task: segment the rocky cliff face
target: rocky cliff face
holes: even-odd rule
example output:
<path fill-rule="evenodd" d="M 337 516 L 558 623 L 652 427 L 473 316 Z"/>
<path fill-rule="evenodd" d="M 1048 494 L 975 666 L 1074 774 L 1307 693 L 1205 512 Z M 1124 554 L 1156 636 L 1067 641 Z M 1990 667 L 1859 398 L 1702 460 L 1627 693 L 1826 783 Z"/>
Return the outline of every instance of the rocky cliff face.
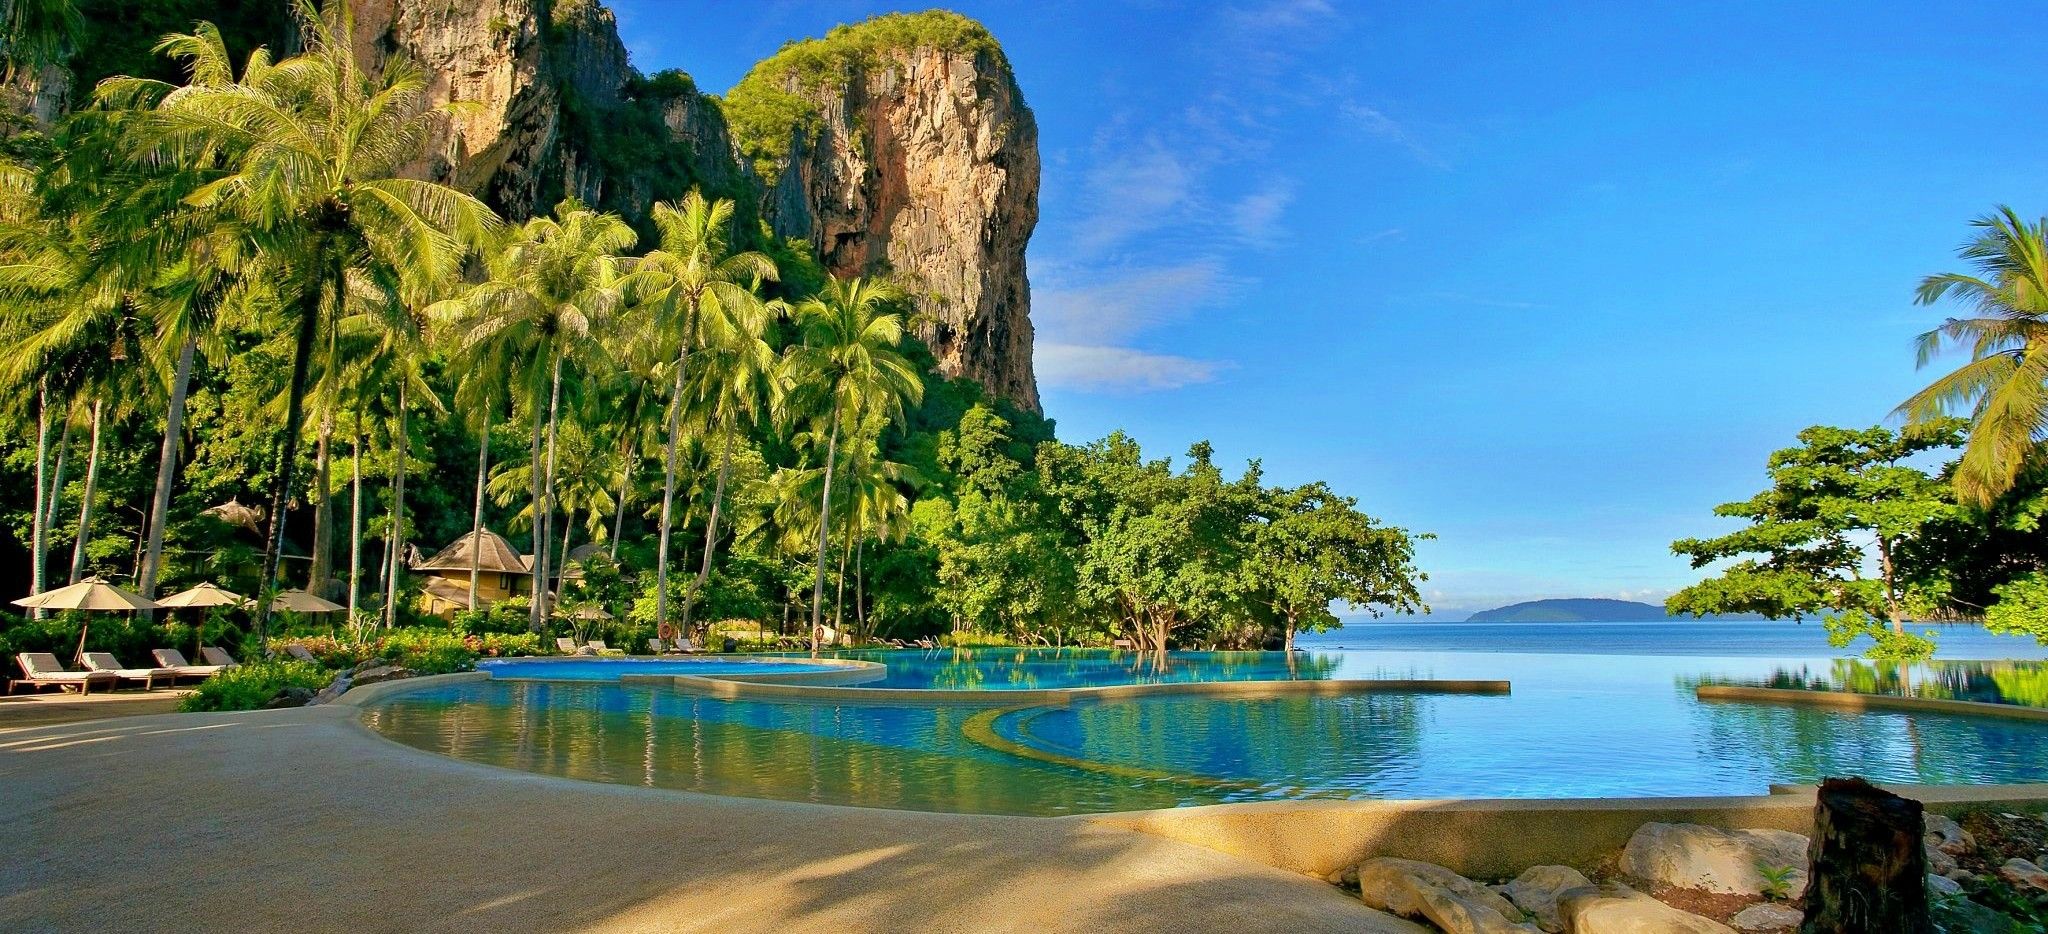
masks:
<path fill-rule="evenodd" d="M 827 269 L 841 275 L 892 273 L 914 294 L 919 310 L 917 333 L 934 351 L 941 374 L 974 378 L 995 394 L 1037 411 L 1025 249 L 1037 219 L 1039 172 L 1036 125 L 1004 61 L 986 52 L 915 46 L 882 50 L 838 80 L 807 88 L 798 74 L 785 75 L 785 91 L 803 96 L 817 109 L 815 130 L 799 127 L 764 199 L 763 214 L 778 235 L 808 239 Z"/>
<path fill-rule="evenodd" d="M 396 56 L 407 57 L 427 73 L 432 102 L 453 106 L 419 166 L 421 174 L 474 192 L 513 217 L 548 211 L 559 198 L 571 195 L 596 204 L 601 198 L 603 179 L 589 167 L 590 159 L 567 139 L 570 108 L 614 108 L 631 71 L 609 11 L 593 2 L 549 2 L 545 0 L 475 0 L 461 4 L 429 0 L 356 0 L 355 42 L 359 58 L 378 66 Z"/>
<path fill-rule="evenodd" d="M 916 297 L 918 334 L 931 347 L 942 375 L 974 378 L 996 395 L 1037 410 L 1025 248 L 1036 221 L 1039 168 L 1036 127 L 999 47 L 979 24 L 944 11 L 881 17 L 782 48 L 722 101 L 700 93 L 687 76 L 673 72 L 644 77 L 632 69 L 611 12 L 594 0 L 353 0 L 355 51 L 371 68 L 404 57 L 426 71 L 432 104 L 451 106 L 415 171 L 477 194 L 511 219 L 545 213 L 566 196 L 637 219 L 657 200 L 678 198 L 692 187 L 741 202 L 740 237 L 753 238 L 757 216 L 779 237 L 806 240 L 826 269 L 841 275 L 894 275 Z M 0 92 L 18 113 L 61 107 L 61 90 L 28 84 Z M 239 44 L 290 48 L 289 36 L 240 36 Z"/>

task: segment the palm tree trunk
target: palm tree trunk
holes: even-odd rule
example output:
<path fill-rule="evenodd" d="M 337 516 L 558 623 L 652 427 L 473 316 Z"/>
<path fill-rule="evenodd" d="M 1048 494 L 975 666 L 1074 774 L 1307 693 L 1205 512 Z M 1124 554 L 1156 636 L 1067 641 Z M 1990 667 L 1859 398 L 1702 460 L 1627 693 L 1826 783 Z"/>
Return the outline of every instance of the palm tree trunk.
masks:
<path fill-rule="evenodd" d="M 855 548 L 855 571 L 857 628 L 864 640 L 872 638 L 873 634 L 869 629 L 865 615 L 863 566 L 864 560 L 864 538 Z"/>
<path fill-rule="evenodd" d="M 360 406 L 358 406 L 355 435 L 352 450 L 352 484 L 350 556 L 347 605 L 350 624 L 354 626 L 357 618 L 363 537 L 362 532 L 362 495 L 363 487 L 361 466 L 365 443 L 362 427 Z"/>
<path fill-rule="evenodd" d="M 104 405 L 103 400 L 95 399 L 92 410 L 91 435 L 88 464 L 70 570 L 69 582 L 74 584 L 79 582 L 83 574 L 86 549 L 89 542 L 93 504 L 100 459 Z"/>
<path fill-rule="evenodd" d="M 471 536 L 472 559 L 471 574 L 468 587 L 468 604 L 471 611 L 478 610 L 478 579 L 480 575 L 480 538 L 488 472 L 491 410 L 488 400 L 484 407 Z"/>
<path fill-rule="evenodd" d="M 385 628 L 395 628 L 400 575 L 404 568 L 403 553 L 405 544 L 404 525 L 404 500 L 410 448 L 407 421 L 407 380 L 401 375 L 397 391 L 398 403 L 396 434 L 394 441 L 394 462 L 393 501 L 387 539 L 390 543 L 389 568 L 385 583 Z"/>
<path fill-rule="evenodd" d="M 564 530 L 559 553 L 561 557 L 560 566 L 562 570 L 566 572 L 566 557 L 569 551 L 574 526 L 573 517 L 574 510 L 572 507 L 563 517 Z"/>
<path fill-rule="evenodd" d="M 836 443 L 840 418 L 839 406 L 835 398 L 832 402 L 834 408 L 828 444 L 828 452 L 825 470 L 816 554 L 815 577 L 812 598 L 812 617 L 811 650 L 813 655 L 817 654 L 819 633 L 822 623 L 822 595 L 824 583 L 823 574 L 829 529 L 830 507 L 834 466 L 836 459 Z"/>
<path fill-rule="evenodd" d="M 313 544 L 307 589 L 324 597 L 333 575 L 332 546 L 334 512 L 331 501 L 331 444 L 334 427 L 332 408 L 328 406 L 323 411 L 321 425 L 316 439 L 315 492 L 316 498 L 314 520 Z"/>
<path fill-rule="evenodd" d="M 852 554 L 855 535 L 852 523 L 849 523 L 843 534 L 844 544 L 836 584 L 834 616 L 834 629 L 844 633 L 843 618 L 844 593 L 846 580 L 846 569 Z"/>
<path fill-rule="evenodd" d="M 277 583 L 278 565 L 285 533 L 287 498 L 292 485 L 294 467 L 300 438 L 307 381 L 324 289 L 314 289 L 305 307 L 301 308 L 287 399 L 287 410 L 270 499 L 270 528 L 266 540 L 255 623 L 255 636 L 260 644 L 267 639 L 271 602 L 267 597 Z M 336 306 L 340 305 L 344 278 L 342 253 L 333 250 L 335 266 L 328 273 L 328 283 L 335 290 Z"/>
<path fill-rule="evenodd" d="M 48 478 L 50 438 L 49 392 L 46 383 L 39 388 L 37 449 L 35 475 L 34 513 L 32 520 L 32 593 L 44 592 L 48 525 L 46 521 L 49 493 L 47 482 Z M 41 618 L 42 610 L 38 608 L 33 611 L 34 617 Z"/>
<path fill-rule="evenodd" d="M 67 404 L 55 454 L 55 461 L 52 474 L 49 500 L 44 521 L 46 530 L 54 530 L 60 509 L 60 504 L 75 419 L 71 407 Z"/>
<path fill-rule="evenodd" d="M 541 594 L 543 588 L 544 572 L 538 563 L 539 553 L 544 551 L 542 526 L 540 521 L 543 508 L 542 448 L 545 426 L 542 416 L 542 401 L 540 388 L 536 385 L 529 412 L 532 422 L 529 459 L 530 514 L 535 561 L 530 569 L 529 631 L 537 634 L 545 629 L 545 615 Z"/>
<path fill-rule="evenodd" d="M 182 423 L 196 349 L 196 338 L 188 338 L 182 346 L 176 367 L 166 417 L 166 423 L 152 507 L 145 555 L 138 577 L 138 592 L 145 598 L 154 598 L 162 561 L 163 545 L 181 439 Z"/>
<path fill-rule="evenodd" d="M 608 550 L 609 556 L 616 562 L 619 545 L 623 535 L 623 526 L 626 514 L 627 499 L 632 479 L 633 468 L 630 464 L 624 467 L 616 498 L 612 535 Z M 627 445 L 622 445 L 622 451 L 626 449 Z M 622 455 L 622 462 L 626 459 Z"/>
<path fill-rule="evenodd" d="M 553 365 L 548 413 L 545 488 L 547 497 L 546 508 L 537 519 L 541 531 L 535 537 L 537 552 L 535 558 L 537 566 L 543 570 L 542 583 L 554 580 L 554 562 L 546 552 L 546 545 L 550 536 L 555 511 L 559 503 L 555 473 L 557 442 L 557 426 L 562 366 L 561 356 L 557 355 Z M 548 598 L 544 591 L 536 593 L 536 603 L 541 605 L 542 617 L 546 618 Z"/>
<path fill-rule="evenodd" d="M 678 355 L 670 400 L 665 451 L 664 489 L 660 520 L 657 565 L 657 599 L 655 623 L 658 631 L 667 621 L 667 584 L 669 565 L 670 541 L 673 523 L 673 504 L 676 482 L 676 461 L 684 388 L 684 369 L 687 358 L 687 345 Z"/>
<path fill-rule="evenodd" d="M 699 572 L 693 581 L 683 607 L 682 628 L 686 634 L 690 631 L 695 601 L 699 592 L 707 581 L 712 565 L 723 494 L 728 481 L 732 438 L 729 429 L 721 439 L 720 465 L 708 518 L 703 560 Z M 714 424 L 722 424 L 723 400 L 714 414 Z"/>

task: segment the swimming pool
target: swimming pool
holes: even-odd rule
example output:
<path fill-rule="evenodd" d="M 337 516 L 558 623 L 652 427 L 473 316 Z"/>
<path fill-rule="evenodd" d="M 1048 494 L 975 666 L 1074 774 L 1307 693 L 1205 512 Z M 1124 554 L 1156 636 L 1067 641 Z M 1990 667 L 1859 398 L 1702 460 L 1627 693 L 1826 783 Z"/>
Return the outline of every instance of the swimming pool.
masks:
<path fill-rule="evenodd" d="M 2048 781 L 2048 730 L 2038 724 L 1949 714 L 1870 712 L 1696 700 L 1692 689 L 1702 682 L 1899 689 L 1868 663 L 1846 659 L 1340 650 L 1289 658 L 1279 653 L 1225 653 L 1233 658 L 1183 658 L 1144 677 L 1511 679 L 1511 695 L 1378 694 L 1241 698 L 1175 694 L 1059 703 L 918 704 L 891 693 L 870 702 L 723 700 L 652 685 L 587 680 L 474 682 L 436 686 L 392 697 L 366 712 L 372 727 L 400 742 L 463 759 L 567 777 L 754 797 L 923 810 L 1051 815 L 1292 798 L 1587 797 L 1761 794 L 1771 785 L 1853 773 L 1881 781 L 1956 784 Z M 1011 653 L 961 655 L 863 654 L 890 667 L 882 686 L 981 687 L 1098 684 L 1126 662 L 1104 653 Z M 1908 693 L 1970 689 L 2026 704 L 2048 679 L 2041 663 L 1941 664 L 1907 672 Z"/>
<path fill-rule="evenodd" d="M 690 675 L 708 677 L 804 674 L 831 671 L 830 667 L 795 660 L 700 658 L 519 658 L 489 659 L 479 662 L 478 668 L 489 673 L 496 679 L 592 681 L 617 681 L 622 675 Z"/>

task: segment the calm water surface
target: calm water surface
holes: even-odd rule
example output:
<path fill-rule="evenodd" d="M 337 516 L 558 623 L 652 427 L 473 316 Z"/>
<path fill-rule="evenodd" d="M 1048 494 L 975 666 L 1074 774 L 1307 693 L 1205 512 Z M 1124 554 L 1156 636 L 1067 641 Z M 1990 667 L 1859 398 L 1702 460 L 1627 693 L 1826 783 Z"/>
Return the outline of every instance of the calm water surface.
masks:
<path fill-rule="evenodd" d="M 1768 785 L 1849 773 L 1896 782 L 1969 783 L 2048 781 L 2048 729 L 1998 719 L 1698 702 L 1691 689 L 1702 682 L 1820 686 L 2048 705 L 2048 668 L 2033 662 L 1938 662 L 1902 670 L 1837 657 L 1817 627 L 1778 623 L 1491 625 L 1368 624 L 1304 640 L 1308 653 L 1194 653 L 1150 673 L 1131 667 L 1128 654 L 993 651 L 877 654 L 901 686 L 989 688 L 1107 683 L 1114 679 L 1304 678 L 1504 678 L 1514 682 L 1511 696 L 1377 695 L 1239 701 L 1167 696 L 1056 707 L 968 707 L 729 702 L 613 683 L 477 682 L 405 694 L 372 709 L 373 726 L 401 742 L 470 760 L 575 778 L 781 799 L 946 811 L 1055 814 L 1285 798 L 1552 797 L 1763 793 Z M 1966 627 L 1940 631 L 1944 657 L 2039 658 L 2038 646 Z"/>

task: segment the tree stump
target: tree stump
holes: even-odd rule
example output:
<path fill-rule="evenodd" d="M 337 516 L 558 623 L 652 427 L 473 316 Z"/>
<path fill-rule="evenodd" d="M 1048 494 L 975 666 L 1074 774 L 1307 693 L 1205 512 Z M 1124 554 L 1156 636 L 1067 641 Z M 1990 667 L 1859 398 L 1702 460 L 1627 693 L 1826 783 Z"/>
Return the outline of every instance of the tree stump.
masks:
<path fill-rule="evenodd" d="M 1929 934 L 1931 930 L 1923 842 L 1923 809 L 1920 803 L 1877 788 L 1860 778 L 1838 779 L 1825 779 L 1819 790 L 1804 919 L 1800 934 Z"/>

